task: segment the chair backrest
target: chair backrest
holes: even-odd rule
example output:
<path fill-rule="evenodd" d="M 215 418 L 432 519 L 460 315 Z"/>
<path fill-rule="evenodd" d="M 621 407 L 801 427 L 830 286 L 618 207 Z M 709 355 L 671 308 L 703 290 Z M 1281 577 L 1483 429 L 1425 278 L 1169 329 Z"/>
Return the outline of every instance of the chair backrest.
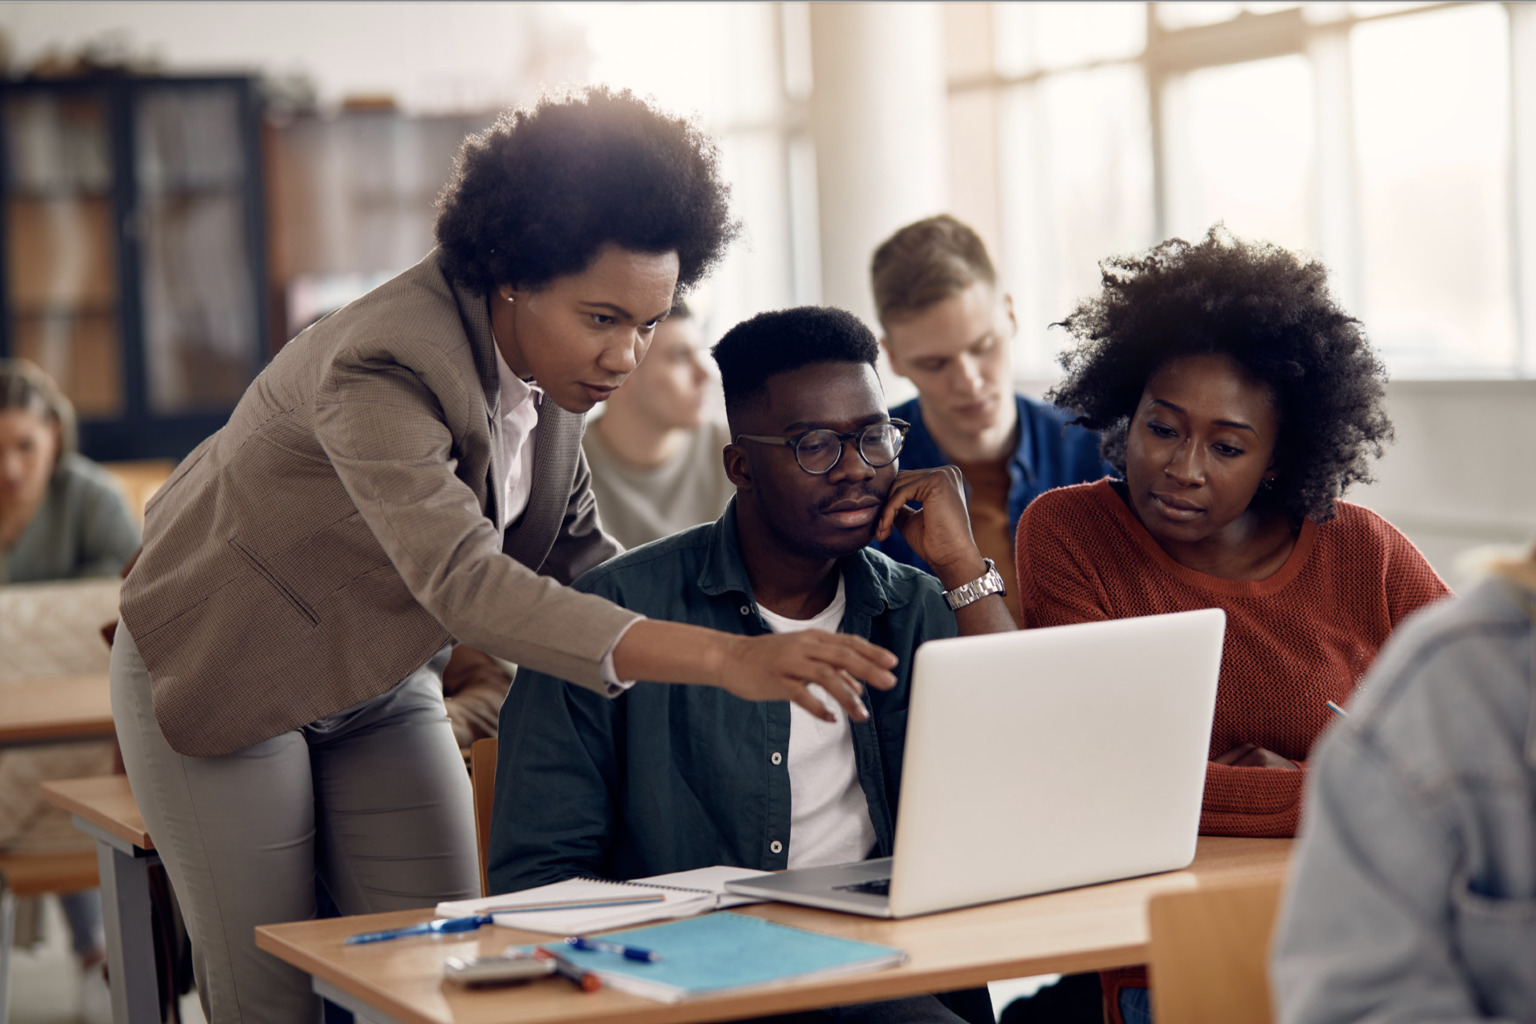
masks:
<path fill-rule="evenodd" d="M 483 896 L 488 895 L 488 862 L 489 832 L 493 803 L 498 744 L 495 737 L 476 740 L 470 748 L 470 764 L 478 858 Z"/>
<path fill-rule="evenodd" d="M 1268 952 L 1282 885 L 1272 881 L 1162 894 L 1149 901 L 1150 973 L 1154 1019 L 1160 1024 L 1268 1024 L 1272 1021 L 1267 968 Z"/>

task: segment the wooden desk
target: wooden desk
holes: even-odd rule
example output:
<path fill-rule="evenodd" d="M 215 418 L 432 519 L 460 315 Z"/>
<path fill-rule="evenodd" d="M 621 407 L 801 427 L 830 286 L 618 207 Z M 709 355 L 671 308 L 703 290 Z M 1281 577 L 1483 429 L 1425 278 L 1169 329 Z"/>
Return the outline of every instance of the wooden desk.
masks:
<path fill-rule="evenodd" d="M 543 1024 L 604 1021 L 650 1024 L 730 1019 L 965 988 L 993 980 L 1046 973 L 1073 972 L 1146 962 L 1148 935 L 1146 905 L 1152 894 L 1240 882 L 1282 879 L 1291 841 L 1202 837 L 1195 863 L 1186 870 L 900 921 L 885 921 L 779 904 L 745 907 L 741 911 L 787 924 L 906 949 L 911 959 L 903 967 L 846 978 L 828 979 L 742 995 L 726 995 L 668 1006 L 610 990 L 584 996 L 562 979 L 551 978 L 518 988 L 468 992 L 440 983 L 444 957 L 488 955 L 514 944 L 549 940 L 547 936 L 496 927 L 456 936 L 421 937 L 353 947 L 342 945 L 347 934 L 411 924 L 432 917 L 428 912 L 413 911 L 257 927 L 257 946 L 312 975 L 316 993 L 382 1024 Z"/>
<path fill-rule="evenodd" d="M 45 781 L 39 785 L 47 801 L 71 813 L 75 826 L 96 840 L 98 871 L 102 899 L 113 1015 L 117 1024 L 159 1024 L 161 1017 L 153 938 L 149 867 L 160 863 L 125 775 L 113 775 L 81 779 Z"/>
<path fill-rule="evenodd" d="M 113 738 L 115 734 L 111 713 L 109 676 L 103 673 L 68 676 L 10 682 L 0 686 L 0 747 L 100 738 Z"/>

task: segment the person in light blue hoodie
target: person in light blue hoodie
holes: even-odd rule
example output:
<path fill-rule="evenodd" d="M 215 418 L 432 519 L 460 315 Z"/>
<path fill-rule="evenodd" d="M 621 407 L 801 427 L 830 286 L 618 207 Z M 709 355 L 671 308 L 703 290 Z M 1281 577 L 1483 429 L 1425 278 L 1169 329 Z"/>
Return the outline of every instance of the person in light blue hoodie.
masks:
<path fill-rule="evenodd" d="M 1301 833 L 1272 953 L 1272 979 L 1280 1023 L 1536 1021 L 1536 551 L 1534 547 L 1524 559 L 1501 563 L 1487 579 L 1458 599 L 1447 599 L 1416 614 L 1386 644 L 1344 719 L 1334 724 L 1314 750 Z"/>

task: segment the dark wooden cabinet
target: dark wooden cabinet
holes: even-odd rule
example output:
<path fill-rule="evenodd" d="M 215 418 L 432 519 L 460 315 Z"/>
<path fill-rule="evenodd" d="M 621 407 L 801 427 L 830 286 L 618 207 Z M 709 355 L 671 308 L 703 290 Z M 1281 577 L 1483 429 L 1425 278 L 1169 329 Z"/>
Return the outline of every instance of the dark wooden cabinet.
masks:
<path fill-rule="evenodd" d="M 266 358 L 266 267 L 259 94 L 249 77 L 108 77 L 0 83 L 0 234 L 0 354 L 30 358 L 56 378 L 78 407 L 83 452 L 97 459 L 179 458 L 222 424 Z"/>

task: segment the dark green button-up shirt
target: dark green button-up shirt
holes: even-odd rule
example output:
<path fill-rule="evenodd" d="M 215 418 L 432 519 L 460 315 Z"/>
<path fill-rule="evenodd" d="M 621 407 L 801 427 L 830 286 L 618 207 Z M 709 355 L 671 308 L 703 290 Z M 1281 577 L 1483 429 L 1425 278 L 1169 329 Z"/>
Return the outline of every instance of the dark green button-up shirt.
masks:
<path fill-rule="evenodd" d="M 786 702 L 747 702 L 714 687 L 642 682 L 611 700 L 539 673 L 522 671 L 503 706 L 489 868 L 491 892 L 514 891 L 575 875 L 630 878 L 720 864 L 767 870 L 784 869 L 789 855 L 791 817 L 788 748 L 791 706 Z M 868 548 L 841 559 L 847 605 L 840 631 L 867 638 L 899 656 L 894 689 L 865 691 L 871 720 L 851 725 L 857 770 L 877 839 L 874 857 L 891 854 L 913 653 L 927 639 L 955 636 L 957 628 L 937 580 Z M 630 551 L 583 575 L 574 585 L 646 615 L 752 636 L 770 631 L 759 614 L 738 548 L 734 501 L 718 521 Z"/>

